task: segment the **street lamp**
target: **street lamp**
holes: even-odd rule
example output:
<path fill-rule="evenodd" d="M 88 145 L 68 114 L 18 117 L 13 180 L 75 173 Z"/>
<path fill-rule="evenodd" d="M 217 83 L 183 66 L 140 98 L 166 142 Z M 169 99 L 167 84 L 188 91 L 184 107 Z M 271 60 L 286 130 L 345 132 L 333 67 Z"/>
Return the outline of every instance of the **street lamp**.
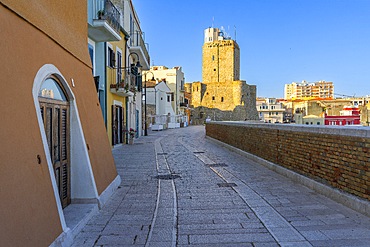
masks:
<path fill-rule="evenodd" d="M 139 56 L 136 52 L 132 52 L 128 55 L 127 60 L 128 58 L 127 63 L 127 65 L 130 64 L 129 61 L 129 57 L 132 55 L 136 55 L 138 61 L 137 62 L 135 66 L 135 67 L 140 68 L 143 66 L 140 64 L 140 60 Z"/>
<path fill-rule="evenodd" d="M 147 104 L 146 106 L 147 100 L 147 89 L 146 91 L 147 87 L 147 82 L 146 77 L 147 73 L 151 73 L 152 75 L 152 81 L 154 81 L 155 80 L 153 72 L 149 71 L 147 71 L 146 73 L 145 71 L 144 78 L 145 83 L 144 90 L 144 96 L 145 94 L 144 103 L 144 136 L 147 136 L 148 135 L 147 130 Z"/>

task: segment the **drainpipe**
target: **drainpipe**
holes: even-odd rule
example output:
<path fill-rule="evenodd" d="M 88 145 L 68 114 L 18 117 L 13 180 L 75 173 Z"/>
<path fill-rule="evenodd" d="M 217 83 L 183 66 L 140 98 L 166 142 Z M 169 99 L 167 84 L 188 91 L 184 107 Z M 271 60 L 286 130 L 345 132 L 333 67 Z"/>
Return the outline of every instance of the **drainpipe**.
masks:
<path fill-rule="evenodd" d="M 107 57 L 107 44 L 108 43 L 104 42 L 104 62 L 103 60 L 104 68 L 104 105 L 105 103 L 104 112 L 104 119 L 106 130 L 107 128 L 107 84 L 107 69 L 106 65 Z"/>

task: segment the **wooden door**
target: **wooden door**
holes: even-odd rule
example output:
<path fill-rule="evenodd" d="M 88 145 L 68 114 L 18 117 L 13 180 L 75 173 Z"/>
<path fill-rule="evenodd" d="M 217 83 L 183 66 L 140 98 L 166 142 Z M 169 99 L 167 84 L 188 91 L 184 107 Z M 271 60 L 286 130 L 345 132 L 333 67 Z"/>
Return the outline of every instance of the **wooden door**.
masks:
<path fill-rule="evenodd" d="M 53 164 L 54 172 L 61 202 L 63 209 L 71 203 L 70 193 L 70 179 L 69 144 L 69 107 L 67 102 L 59 102 L 52 100 L 39 98 L 40 105 L 40 109 L 42 116 L 47 140 L 51 159 Z"/>
<path fill-rule="evenodd" d="M 123 109 L 121 106 L 113 105 L 112 106 L 112 145 L 115 145 L 123 142 L 123 133 L 124 129 L 123 124 Z"/>

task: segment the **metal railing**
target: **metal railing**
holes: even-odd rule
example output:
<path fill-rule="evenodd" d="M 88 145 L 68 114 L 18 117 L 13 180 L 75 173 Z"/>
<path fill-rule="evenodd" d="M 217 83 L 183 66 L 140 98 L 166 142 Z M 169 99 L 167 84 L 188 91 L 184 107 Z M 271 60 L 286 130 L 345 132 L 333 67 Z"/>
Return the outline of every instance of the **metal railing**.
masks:
<path fill-rule="evenodd" d="M 150 62 L 150 58 L 149 53 L 143 38 L 142 36 L 142 32 L 137 31 L 130 33 L 130 37 L 131 41 L 130 42 L 131 46 L 137 46 L 141 47 L 141 48 L 148 63 Z"/>
<path fill-rule="evenodd" d="M 127 92 L 131 92 L 135 93 L 136 92 L 141 91 L 142 84 L 141 79 L 141 75 L 139 74 L 134 74 L 127 71 L 131 68 L 111 68 L 110 71 L 110 76 L 108 80 L 111 89 L 124 90 L 127 94 Z"/>
<path fill-rule="evenodd" d="M 120 13 L 113 3 L 109 0 L 95 0 L 93 1 L 94 7 L 94 14 L 93 19 L 98 20 L 106 20 L 111 27 L 118 33 L 119 33 L 120 29 Z"/>
<path fill-rule="evenodd" d="M 127 69 L 121 68 L 111 68 L 110 71 L 110 75 L 108 79 L 109 84 L 110 82 L 110 87 L 111 89 L 114 88 L 118 90 L 118 89 L 122 89 L 126 91 L 127 92 L 136 90 L 135 89 L 135 85 L 130 78 L 130 77 L 127 72 L 128 72 Z"/>

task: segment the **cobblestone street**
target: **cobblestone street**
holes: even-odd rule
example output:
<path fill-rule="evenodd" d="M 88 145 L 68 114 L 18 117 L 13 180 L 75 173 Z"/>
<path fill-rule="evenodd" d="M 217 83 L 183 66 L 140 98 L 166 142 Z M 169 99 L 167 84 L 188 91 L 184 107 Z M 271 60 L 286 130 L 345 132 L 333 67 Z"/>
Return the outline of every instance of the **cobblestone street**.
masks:
<path fill-rule="evenodd" d="M 370 218 L 345 207 L 250 160 L 215 143 L 205 137 L 204 125 L 154 132 L 135 140 L 134 145 L 125 145 L 116 147 L 113 152 L 118 172 L 122 180 L 121 185 L 109 201 L 87 224 L 77 236 L 73 246 L 151 246 L 155 247 L 178 246 L 344 246 L 370 246 Z"/>

